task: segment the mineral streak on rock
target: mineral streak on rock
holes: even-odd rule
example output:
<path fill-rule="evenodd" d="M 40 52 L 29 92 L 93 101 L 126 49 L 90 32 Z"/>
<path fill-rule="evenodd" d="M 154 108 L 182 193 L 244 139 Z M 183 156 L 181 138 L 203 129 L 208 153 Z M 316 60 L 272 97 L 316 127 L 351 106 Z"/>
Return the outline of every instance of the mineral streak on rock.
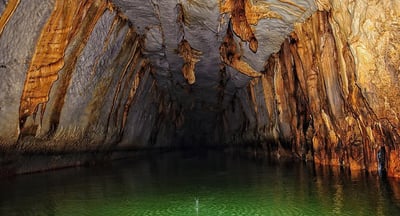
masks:
<path fill-rule="evenodd" d="M 27 117 L 37 110 L 37 106 L 48 101 L 48 96 L 50 88 L 53 83 L 57 78 L 57 73 L 64 65 L 64 53 L 69 41 L 73 27 L 75 15 L 80 8 L 78 2 L 74 1 L 70 2 L 66 1 L 56 1 L 56 3 L 52 14 L 44 28 L 36 46 L 36 50 L 33 56 L 26 78 L 20 106 L 20 128 L 22 128 Z"/>
<path fill-rule="evenodd" d="M 118 111 L 120 107 L 122 98 L 120 96 L 121 91 L 125 90 L 130 89 L 128 98 L 126 100 L 131 102 L 125 104 L 124 109 L 123 116 L 120 129 L 122 131 L 126 123 L 127 111 L 129 111 L 130 105 L 135 95 L 136 90 L 139 84 L 139 74 L 137 70 L 140 70 L 144 63 L 140 64 L 141 67 L 137 68 L 138 63 L 141 59 L 141 55 L 140 50 L 142 46 L 141 41 L 139 37 L 133 29 L 129 29 L 127 33 L 121 51 L 117 57 L 116 64 L 122 64 L 126 62 L 123 68 L 118 81 L 113 98 L 110 111 L 107 119 L 107 123 L 105 129 L 104 134 L 107 134 L 110 126 L 114 127 L 118 127 Z M 100 99 L 105 97 L 106 92 L 99 88 L 99 92 L 103 92 L 104 95 L 99 95 L 96 97 Z M 116 125 L 110 125 L 110 120 L 114 113 L 115 124 Z M 97 117 L 95 115 L 92 121 L 95 122 Z M 91 106 L 94 108 L 100 106 L 98 103 L 97 105 Z M 132 85 L 127 83 L 133 80 Z"/>
<path fill-rule="evenodd" d="M 79 41 L 79 43 L 75 43 L 71 45 L 70 51 L 63 56 L 65 64 L 62 70 L 62 72 L 58 77 L 58 82 L 54 89 L 56 92 L 53 99 L 53 107 L 49 107 L 50 109 L 50 120 L 51 128 L 47 135 L 52 136 L 57 129 L 60 119 L 60 115 L 65 102 L 65 98 L 67 91 L 70 86 L 73 73 L 75 69 L 78 57 L 80 56 L 97 22 L 106 9 L 107 5 L 104 1 L 94 0 L 96 1 L 88 1 L 84 2 L 80 11 L 79 12 L 77 22 L 75 22 L 73 27 L 75 32 L 71 40 L 75 42 L 75 41 Z M 108 41 L 106 41 L 105 44 L 106 46 Z"/>
<path fill-rule="evenodd" d="M 0 37 L 2 33 L 3 32 L 4 28 L 9 20 L 10 18 L 13 14 L 18 6 L 20 2 L 20 0 L 9 0 L 5 9 L 1 15 L 0 18 Z"/>
<path fill-rule="evenodd" d="M 21 97 L 20 112 L 20 128 L 23 133 L 23 128 L 27 117 L 38 111 L 38 105 L 42 103 L 42 112 L 44 112 L 46 103 L 49 99 L 49 95 L 50 89 L 56 79 L 58 79 L 58 72 L 64 67 L 64 63 L 67 61 L 67 68 L 73 68 L 76 57 L 83 48 L 95 24 L 104 11 L 106 5 L 104 1 L 88 1 L 84 2 L 72 1 L 64 1 L 58 0 L 55 5 L 51 16 L 47 22 L 37 43 L 35 52 L 32 58 L 27 74 L 23 92 Z M 72 62 L 64 59 L 66 49 L 73 36 L 79 37 L 82 43 L 76 46 L 75 56 L 72 55 Z M 64 89 L 68 87 L 69 80 L 67 78 Z M 58 104 L 62 107 L 63 103 L 62 98 Z"/>
<path fill-rule="evenodd" d="M 136 93 L 138 89 L 143 76 L 149 72 L 150 67 L 147 61 L 143 61 L 143 62 L 138 70 L 140 71 L 134 71 L 136 72 L 134 76 L 133 80 L 130 85 L 131 86 L 126 86 L 129 90 L 129 94 L 124 104 L 123 115 L 123 117 L 120 128 L 121 132 L 120 132 L 121 134 L 124 129 L 127 121 L 128 114 L 136 95 Z M 132 74 L 133 70 L 130 71 L 132 71 L 130 75 L 130 76 L 134 75 Z M 154 86 L 154 80 L 152 85 Z M 127 79 L 130 80 L 132 79 Z"/>
<path fill-rule="evenodd" d="M 279 0 L 280 2 L 285 3 L 298 8 L 302 11 L 303 11 L 303 12 L 307 10 L 307 9 L 297 4 L 290 0 Z"/>

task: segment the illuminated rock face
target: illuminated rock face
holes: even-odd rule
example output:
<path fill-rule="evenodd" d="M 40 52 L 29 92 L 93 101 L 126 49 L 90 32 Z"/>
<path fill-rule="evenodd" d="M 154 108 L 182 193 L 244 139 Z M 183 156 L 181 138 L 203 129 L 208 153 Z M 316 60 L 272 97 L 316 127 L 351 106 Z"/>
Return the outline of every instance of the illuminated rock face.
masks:
<path fill-rule="evenodd" d="M 90 1 L 50 1 L 45 4 L 32 1 L 24 1 L 14 5 L 10 0 L 4 11 L 10 11 L 9 7 L 17 5 L 7 22 L 0 38 L 2 75 L 0 115 L 2 120 L 0 133 L 1 147 L 27 152 L 50 152 L 106 150 L 118 146 L 122 148 L 126 145 L 147 146 L 153 128 L 157 121 L 159 98 L 163 96 L 158 90 L 149 62 L 142 54 L 143 44 L 143 36 L 139 35 L 126 19 L 117 12 L 113 6 L 102 0 L 92 0 Z"/>
<path fill-rule="evenodd" d="M 400 110 L 400 86 L 398 82 L 400 63 L 398 51 L 400 47 L 399 34 L 400 3 L 394 0 L 370 1 L 326 0 L 279 1 L 231 0 L 209 1 L 151 1 L 117 0 L 109 2 L 102 0 L 72 1 L 53 0 L 45 1 L 24 1 L 11 0 L 0 4 L 0 142 L 2 151 L 59 153 L 68 152 L 105 152 L 112 150 L 170 147 L 215 146 L 230 146 L 253 149 L 279 157 L 292 157 L 314 161 L 318 163 L 374 171 L 378 168 L 377 155 L 379 149 L 385 149 L 388 175 L 400 177 L 399 125 L 398 114 Z"/>
<path fill-rule="evenodd" d="M 260 79 L 253 79 L 243 97 L 238 97 L 247 103 L 243 107 L 254 107 L 249 110 L 243 109 L 246 117 L 241 126 L 249 131 L 238 136 L 232 122 L 240 119 L 232 120 L 233 112 L 229 111 L 225 116 L 226 126 L 230 132 L 231 140 L 239 145 L 246 143 L 255 144 L 278 156 L 293 156 L 305 159 L 311 159 L 318 163 L 348 167 L 354 170 L 365 169 L 376 172 L 378 151 L 383 147 L 386 153 L 385 165 L 390 176 L 400 176 L 399 164 L 398 107 L 399 96 L 397 77 L 400 71 L 397 53 L 393 51 L 399 44 L 397 37 L 399 33 L 397 25 L 399 4 L 394 1 L 380 1 L 373 3 L 359 1 L 351 4 L 347 1 L 317 2 L 320 10 L 305 22 L 296 24 L 294 33 L 284 42 L 279 52 L 271 56 L 266 66 L 264 74 Z"/>

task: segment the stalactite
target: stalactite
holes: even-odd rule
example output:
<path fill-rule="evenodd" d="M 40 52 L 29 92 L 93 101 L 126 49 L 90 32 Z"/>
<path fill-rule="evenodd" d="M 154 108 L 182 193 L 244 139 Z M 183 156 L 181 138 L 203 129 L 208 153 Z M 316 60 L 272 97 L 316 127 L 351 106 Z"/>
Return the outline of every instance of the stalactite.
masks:
<path fill-rule="evenodd" d="M 261 74 L 253 69 L 249 64 L 242 59 L 241 58 L 241 53 L 237 45 L 230 27 L 229 25 L 225 36 L 223 42 L 220 47 L 220 54 L 222 62 L 234 68 L 238 71 L 248 76 L 253 77 L 257 77 L 261 76 Z"/>
<path fill-rule="evenodd" d="M 180 57 L 182 57 L 184 61 L 181 71 L 188 84 L 194 84 L 195 82 L 195 67 L 196 63 L 200 61 L 200 57 L 203 53 L 201 51 L 191 47 L 190 43 L 185 39 L 185 34 L 184 25 L 188 25 L 187 20 L 185 17 L 185 13 L 182 5 L 181 4 L 177 4 L 176 9 L 177 7 L 177 19 L 176 21 L 179 27 L 179 31 L 180 43 L 179 42 L 177 51 Z"/>
<path fill-rule="evenodd" d="M 178 48 L 178 52 L 180 56 L 184 59 L 184 63 L 182 67 L 182 73 L 185 79 L 187 80 L 188 84 L 194 84 L 195 82 L 195 66 L 198 61 L 200 61 L 201 51 L 192 48 L 187 40 L 184 39 L 179 43 Z"/>
<path fill-rule="evenodd" d="M 244 41 L 249 42 L 249 47 L 252 52 L 257 52 L 258 46 L 258 42 L 252 29 L 250 25 L 256 25 L 260 19 L 267 18 L 276 18 L 280 19 L 281 17 L 278 13 L 271 11 L 268 4 L 258 5 L 253 5 L 250 0 L 226 0 L 220 9 L 222 13 L 231 13 L 232 30 Z"/>

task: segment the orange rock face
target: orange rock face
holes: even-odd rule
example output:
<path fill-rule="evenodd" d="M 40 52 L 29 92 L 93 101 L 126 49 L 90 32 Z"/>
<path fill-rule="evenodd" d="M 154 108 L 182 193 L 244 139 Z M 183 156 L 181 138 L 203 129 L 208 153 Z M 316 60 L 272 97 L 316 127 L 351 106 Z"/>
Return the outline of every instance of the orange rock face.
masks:
<path fill-rule="evenodd" d="M 86 33 L 86 41 L 97 20 L 104 11 L 106 4 L 102 1 L 89 1 L 85 2 L 71 1 L 64 1 L 58 0 L 55 5 L 53 12 L 42 31 L 39 39 L 27 73 L 23 92 L 21 97 L 20 114 L 20 129 L 23 129 L 27 117 L 38 111 L 38 105 L 42 104 L 44 107 L 49 99 L 50 88 L 58 77 L 58 73 L 64 66 L 65 61 L 64 59 L 65 51 L 74 34 L 82 27 L 81 23 L 85 16 L 91 7 L 95 7 L 100 13 L 91 17 L 92 21 L 91 26 L 84 26 L 89 28 L 85 29 Z M 43 107 L 42 112 L 45 112 Z"/>
<path fill-rule="evenodd" d="M 41 29 L 36 29 L 38 36 L 34 47 L 26 48 L 32 50 L 26 58 L 29 66 L 26 71 L 15 71 L 19 77 L 24 77 L 25 81 L 22 86 L 17 86 L 21 94 L 18 116 L 20 126 L 10 133 L 11 138 L 3 138 L 7 132 L 1 130 L 0 147 L 9 146 L 10 150 L 14 150 L 18 152 L 45 152 L 88 151 L 113 148 L 118 144 L 125 143 L 131 144 L 132 137 L 137 138 L 143 136 L 142 141 L 138 141 L 133 145 L 144 145 L 148 140 L 156 117 L 130 108 L 140 105 L 140 110 L 147 112 L 157 113 L 158 104 L 152 103 L 160 94 L 152 76 L 152 68 L 147 59 L 143 57 L 143 37 L 136 32 L 129 22 L 110 2 L 101 0 L 71 1 L 56 0 L 53 5 L 45 5 L 50 8 L 48 17 L 43 17 L 43 25 Z M 9 24 L 11 19 L 21 19 L 28 23 L 31 18 L 12 14 L 18 9 L 33 10 L 30 4 L 21 5 L 18 1 L 9 1 L 0 18 L 0 33 Z M 140 130 L 132 130 L 132 121 L 146 121 L 151 120 L 148 132 L 143 132 L 144 128 Z M 13 32 L 13 28 L 8 28 L 8 38 L 10 34 L 18 38 L 18 32 Z M 0 108 L 3 115 L 12 115 L 5 112 L 3 104 Z M 10 58 L 18 58 L 20 54 L 10 54 Z M 2 65 L 2 70 L 9 71 L 8 66 Z M 42 18 L 40 13 L 36 18 Z M 17 119 L 15 115 L 10 118 Z M 138 102 L 140 96 L 141 103 Z"/>
<path fill-rule="evenodd" d="M 378 171 L 378 159 L 377 155 L 380 148 L 384 147 L 386 154 L 385 168 L 390 176 L 400 177 L 397 129 L 393 127 L 398 121 L 391 121 L 390 115 L 385 118 L 379 118 L 385 114 L 376 115 L 379 110 L 374 109 L 360 88 L 356 61 L 351 51 L 351 47 L 334 34 L 332 24 L 332 14 L 325 12 L 318 12 L 304 23 L 296 25 L 294 33 L 284 42 L 280 52 L 270 57 L 264 73 L 260 80 L 254 80 L 250 86 L 250 93 L 256 114 L 260 112 L 258 100 L 264 98 L 268 114 L 278 123 L 269 125 L 268 133 L 272 134 L 278 144 L 275 154 L 279 156 L 285 151 L 304 159 L 312 159 L 317 163 L 321 164 L 347 167 L 353 170 L 366 169 L 370 171 Z M 254 95 L 254 91 L 258 88 L 253 83 L 261 83 L 264 90 L 263 94 Z M 271 115 L 275 109 L 276 116 Z M 377 92 L 385 90 L 377 88 Z M 272 99 L 276 103 L 271 103 Z"/>

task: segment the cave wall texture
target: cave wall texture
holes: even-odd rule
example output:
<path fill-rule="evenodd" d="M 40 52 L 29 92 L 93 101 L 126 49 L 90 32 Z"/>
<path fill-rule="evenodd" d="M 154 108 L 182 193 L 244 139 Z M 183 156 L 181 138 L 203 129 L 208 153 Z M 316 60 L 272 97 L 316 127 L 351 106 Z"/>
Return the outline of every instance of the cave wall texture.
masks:
<path fill-rule="evenodd" d="M 377 171 L 377 151 L 383 146 L 386 151 L 388 175 L 400 177 L 399 111 L 400 107 L 400 39 L 400 2 L 393 0 L 367 1 L 334 0 L 298 1 L 281 0 L 277 1 L 226 0 L 214 1 L 177 1 L 91 0 L 81 1 L 45 0 L 9 0 L 0 2 L 0 128 L 0 162 L 4 162 L 10 153 L 39 154 L 44 153 L 62 155 L 67 152 L 105 152 L 116 150 L 201 146 L 227 146 L 252 149 L 278 157 L 293 157 L 322 164 L 343 166 L 356 170 Z"/>
<path fill-rule="evenodd" d="M 283 43 L 280 51 L 269 58 L 261 79 L 253 79 L 247 89 L 248 98 L 245 106 L 252 106 L 253 110 L 248 114 L 250 121 L 243 122 L 244 134 L 231 137 L 239 144 L 248 142 L 257 144 L 279 156 L 294 153 L 306 160 L 311 159 L 320 164 L 345 166 L 355 170 L 366 169 L 372 171 L 377 171 L 377 152 L 383 146 L 388 154 L 386 164 L 389 176 L 399 176 L 399 136 L 398 105 L 399 93 L 397 79 L 400 67 L 398 55 L 399 42 L 398 9 L 400 5 L 395 1 L 326 1 L 317 2 L 319 10 L 305 22 L 295 24 L 295 30 Z M 229 129 L 231 113 L 227 113 L 224 118 Z M 276 142 L 267 142 L 272 139 Z"/>
<path fill-rule="evenodd" d="M 18 148 L 18 151 L 38 152 L 61 151 L 79 151 L 108 149 L 117 144 L 120 148 L 126 145 L 147 146 L 158 115 L 158 106 L 161 95 L 157 88 L 149 62 L 142 54 L 143 37 L 137 34 L 128 21 L 115 10 L 112 5 L 105 1 L 47 1 L 45 5 L 40 1 L 10 1 L 4 11 L 13 10 L 14 12 L 6 24 L 0 39 L 2 83 L 1 88 L 1 120 L 0 139 L 3 147 Z"/>

